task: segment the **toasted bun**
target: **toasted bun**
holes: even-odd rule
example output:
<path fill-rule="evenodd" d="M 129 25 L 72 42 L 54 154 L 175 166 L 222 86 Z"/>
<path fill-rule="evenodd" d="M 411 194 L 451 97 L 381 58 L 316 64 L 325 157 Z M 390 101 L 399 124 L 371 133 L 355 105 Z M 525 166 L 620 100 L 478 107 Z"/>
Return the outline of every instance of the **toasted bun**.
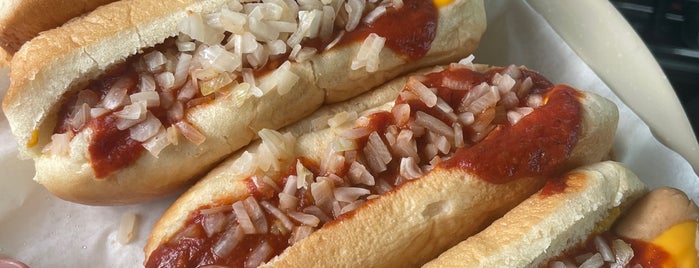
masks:
<path fill-rule="evenodd" d="M 535 194 L 494 222 L 486 229 L 462 242 L 443 253 L 436 259 L 428 263 L 423 267 L 538 267 L 551 258 L 560 254 L 566 249 L 587 239 L 600 221 L 608 218 L 614 209 L 623 209 L 646 192 L 646 186 L 629 170 L 619 163 L 613 162 L 602 162 L 579 168 L 565 175 L 562 179 L 565 184 L 563 192 L 547 196 L 540 193 Z"/>
<path fill-rule="evenodd" d="M 327 224 L 268 262 L 267 266 L 290 267 L 333 267 L 337 266 L 360 267 L 407 267 L 419 265 L 430 260 L 445 250 L 479 231 L 540 188 L 544 182 L 542 178 L 528 177 L 501 184 L 490 183 L 476 175 L 460 169 L 435 168 L 423 177 L 406 183 L 394 190 L 369 201 L 354 211 L 351 216 Z M 239 155 L 231 158 L 214 170 L 177 200 L 165 213 L 154 228 L 145 248 L 146 261 L 156 248 L 173 237 L 197 208 L 223 200 L 239 200 L 251 195 L 242 177 L 236 174 Z M 346 102 L 325 108 L 288 129 L 293 134 L 304 133 L 297 140 L 295 149 L 299 156 L 313 160 L 320 159 L 330 141 L 337 135 L 333 129 L 309 129 L 309 122 L 326 114 L 330 111 L 359 111 L 369 108 L 390 109 L 398 91 L 405 85 L 404 78 L 386 84 L 366 94 Z M 616 127 L 617 109 L 610 101 L 590 93 L 581 93 L 580 100 L 583 105 L 580 139 L 573 149 L 569 163 L 586 164 L 599 161 L 609 152 Z M 257 143 L 247 149 L 255 152 Z"/>
<path fill-rule="evenodd" d="M 100 6 L 116 0 L 81 0 L 77 1 L 57 0 L 52 1 L 42 0 L 23 0 L 21 1 L 3 1 L 0 5 L 0 47 L 5 51 L 8 60 L 26 42 L 36 36 L 41 32 L 57 27 L 74 18 L 91 11 Z"/>
<path fill-rule="evenodd" d="M 320 53 L 304 63 L 292 63 L 290 69 L 300 80 L 283 96 L 274 91 L 259 98 L 237 92 L 208 104 L 189 110 L 186 119 L 208 137 L 199 147 L 185 141 L 176 146 L 169 146 L 156 157 L 144 153 L 133 165 L 96 180 L 87 149 L 92 133 L 88 130 L 81 132 L 71 140 L 69 156 L 57 156 L 40 152 L 50 140 L 62 101 L 108 69 L 145 48 L 151 47 L 178 33 L 177 24 L 190 12 L 213 12 L 227 1 L 221 0 L 196 1 L 192 0 L 156 2 L 148 0 L 124 0 L 98 9 L 87 16 L 45 33 L 33 40 L 15 55 L 12 63 L 10 88 L 3 102 L 3 107 L 19 146 L 20 154 L 35 159 L 37 173 L 34 179 L 61 198 L 82 203 L 98 205 L 132 203 L 162 196 L 186 184 L 226 156 L 250 142 L 261 128 L 278 129 L 310 114 L 324 103 L 343 100 L 357 95 L 398 75 L 424 66 L 454 61 L 475 50 L 481 35 L 485 29 L 485 15 L 482 1 L 458 0 L 439 9 L 438 27 L 436 36 L 427 55 L 416 61 L 409 62 L 388 49 L 381 50 L 382 61 L 377 72 L 369 73 L 363 69 L 350 70 L 349 66 L 360 44 L 354 44 Z M 274 72 L 257 78 L 260 83 L 273 78 Z M 36 133 L 38 144 L 30 148 L 26 145 Z"/>

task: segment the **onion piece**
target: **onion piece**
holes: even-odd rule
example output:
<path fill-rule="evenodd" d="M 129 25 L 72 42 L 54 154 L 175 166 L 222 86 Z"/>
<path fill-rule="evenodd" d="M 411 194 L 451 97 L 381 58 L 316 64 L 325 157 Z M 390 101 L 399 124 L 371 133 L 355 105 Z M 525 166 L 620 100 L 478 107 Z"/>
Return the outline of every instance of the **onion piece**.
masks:
<path fill-rule="evenodd" d="M 325 211 L 330 211 L 332 208 L 332 203 L 335 199 L 333 192 L 333 184 L 326 180 L 316 182 L 312 183 L 310 188 L 311 190 L 311 194 L 316 205 Z"/>
<path fill-rule="evenodd" d="M 192 125 L 185 121 L 177 121 L 179 122 L 175 123 L 181 134 L 191 142 L 197 145 L 199 145 L 205 141 L 206 140 L 206 136 L 200 132 L 193 126 Z"/>
<path fill-rule="evenodd" d="M 226 225 L 226 221 L 227 217 L 223 213 L 220 212 L 216 213 L 205 214 L 201 224 L 206 234 L 210 239 L 214 234 L 219 232 L 223 230 Z"/>
<path fill-rule="evenodd" d="M 291 231 L 294 227 L 295 225 L 281 210 L 270 203 L 268 201 L 262 200 L 260 203 L 263 208 L 269 213 L 271 214 L 279 220 L 286 229 L 286 231 Z"/>
<path fill-rule="evenodd" d="M 91 110 L 90 106 L 86 103 L 82 103 L 84 104 L 79 105 L 74 112 L 74 113 L 70 119 L 69 123 L 73 129 L 74 130 L 78 130 L 82 128 L 88 122 L 91 117 Z"/>
<path fill-rule="evenodd" d="M 406 86 L 419 97 L 419 99 L 429 107 L 433 107 L 438 103 L 438 98 L 433 91 L 428 88 L 421 82 L 413 76 L 408 78 Z"/>
<path fill-rule="evenodd" d="M 130 138 L 140 142 L 144 142 L 149 139 L 155 136 L 163 128 L 161 121 L 149 112 L 148 113 L 145 120 L 129 128 L 130 134 Z"/>
<path fill-rule="evenodd" d="M 300 189 L 305 188 L 307 189 L 310 184 L 313 180 L 314 175 L 311 171 L 306 168 L 300 160 L 297 160 L 296 164 L 297 180 L 297 188 Z"/>
<path fill-rule="evenodd" d="M 279 208 L 284 211 L 287 211 L 295 209 L 297 207 L 299 200 L 296 196 L 282 192 L 278 194 L 279 202 Z"/>
<path fill-rule="evenodd" d="M 615 266 L 620 268 L 622 267 L 626 267 L 633 257 L 634 253 L 633 249 L 624 241 L 620 239 L 615 239 L 612 243 L 612 249 L 614 253 L 615 257 L 615 263 L 611 266 L 613 267 Z"/>
<path fill-rule="evenodd" d="M 298 242 L 307 237 L 313 232 L 313 228 L 309 226 L 301 225 L 303 226 L 298 226 L 294 228 L 292 234 L 289 239 L 289 244 L 292 245 Z"/>
<path fill-rule="evenodd" d="M 244 238 L 245 234 L 240 226 L 236 225 L 227 230 L 221 237 L 217 243 L 213 247 L 213 253 L 220 257 L 224 258 L 227 257 Z"/>
<path fill-rule="evenodd" d="M 245 268 L 252 268 L 257 267 L 265 261 L 270 258 L 273 251 L 272 246 L 267 241 L 263 240 L 257 247 L 253 249 L 245 262 Z"/>
<path fill-rule="evenodd" d="M 362 196 L 371 194 L 371 193 L 368 189 L 357 187 L 339 187 L 334 189 L 334 196 L 336 197 L 338 201 L 347 202 L 353 202 L 360 198 Z"/>
<path fill-rule="evenodd" d="M 367 143 L 363 149 L 364 156 L 366 157 L 368 167 L 375 173 L 379 173 L 385 171 L 387 168 L 386 164 L 392 159 L 390 153 L 378 134 L 374 131 L 369 135 L 369 139 Z"/>
<path fill-rule="evenodd" d="M 252 195 L 243 201 L 245 208 L 249 215 L 252 222 L 257 233 L 265 234 L 269 230 L 267 221 L 265 215 L 256 199 Z"/>
<path fill-rule="evenodd" d="M 296 211 L 289 211 L 287 213 L 289 217 L 304 225 L 308 226 L 315 227 L 320 223 L 320 219 L 317 217 L 313 215 L 300 212 Z"/>
<path fill-rule="evenodd" d="M 379 61 L 380 57 L 379 55 L 385 43 L 386 38 L 380 36 L 374 33 L 370 33 L 367 37 L 363 42 L 358 51 L 350 66 L 352 70 L 357 70 L 365 66 L 367 72 L 374 72 L 378 70 Z"/>
<path fill-rule="evenodd" d="M 257 231 L 243 203 L 243 201 L 237 201 L 232 205 L 235 216 L 239 225 L 245 234 L 253 234 L 257 233 Z"/>
<path fill-rule="evenodd" d="M 360 0 L 348 0 L 345 4 L 345 10 L 347 11 L 348 17 L 347 24 L 346 22 L 345 29 L 347 32 L 352 31 L 356 28 L 360 21 L 365 5 L 364 1 Z"/>
<path fill-rule="evenodd" d="M 352 162 L 348 171 L 348 175 L 351 181 L 356 184 L 362 184 L 370 186 L 376 184 L 373 175 L 367 170 L 365 166 L 358 162 Z"/>
<path fill-rule="evenodd" d="M 150 152 L 153 156 L 157 158 L 160 152 L 170 144 L 172 144 L 168 137 L 168 134 L 165 128 L 161 127 L 156 135 L 146 141 L 142 143 L 142 146 Z"/>
<path fill-rule="evenodd" d="M 156 107 L 160 106 L 160 95 L 155 91 L 145 91 L 141 92 L 138 92 L 130 95 L 130 97 L 131 103 L 144 102 L 146 103 L 146 107 Z"/>
<path fill-rule="evenodd" d="M 144 61 L 148 69 L 152 72 L 156 72 L 161 66 L 165 64 L 167 60 L 165 56 L 162 52 L 155 50 L 143 56 Z"/>
<path fill-rule="evenodd" d="M 615 258 L 613 253 L 610 247 L 604 239 L 603 237 L 598 235 L 599 236 L 595 236 L 594 240 L 593 240 L 595 247 L 598 251 L 602 257 L 602 259 L 606 262 L 611 262 L 615 261 Z"/>
<path fill-rule="evenodd" d="M 133 239 L 136 228 L 136 224 L 137 218 L 136 214 L 132 213 L 124 213 L 122 216 L 117 233 L 117 240 L 120 244 L 124 245 L 130 243 Z"/>
<path fill-rule="evenodd" d="M 604 261 L 602 257 L 599 253 L 596 253 L 582 263 L 579 267 L 582 268 L 596 268 L 601 267 L 604 265 Z"/>
<path fill-rule="evenodd" d="M 102 101 L 104 107 L 111 110 L 114 110 L 119 107 L 122 106 L 125 101 L 127 93 L 127 87 L 119 87 L 113 86 L 109 91 Z"/>
<path fill-rule="evenodd" d="M 432 116 L 421 111 L 417 111 L 416 116 L 415 123 L 420 125 L 436 133 L 444 136 L 452 140 L 454 135 L 452 128 L 448 125 L 442 121 Z"/>
<path fill-rule="evenodd" d="M 400 175 L 404 178 L 409 179 L 409 180 L 418 178 L 422 176 L 422 172 L 417 163 L 413 157 L 406 157 L 401 159 L 400 166 Z"/>

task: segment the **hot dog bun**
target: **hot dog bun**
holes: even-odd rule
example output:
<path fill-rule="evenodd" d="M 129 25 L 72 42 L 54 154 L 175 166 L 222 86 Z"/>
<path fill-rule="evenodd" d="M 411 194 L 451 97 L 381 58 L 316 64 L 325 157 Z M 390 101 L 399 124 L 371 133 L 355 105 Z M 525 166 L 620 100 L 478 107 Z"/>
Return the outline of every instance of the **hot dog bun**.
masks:
<path fill-rule="evenodd" d="M 89 0 L 73 1 L 61 0 L 57 1 L 35 0 L 24 0 L 22 1 L 3 1 L 0 5 L 0 47 L 3 49 L 8 61 L 14 53 L 18 51 L 23 44 L 39 34 L 39 33 L 59 26 L 73 18 L 77 17 L 91 11 L 100 6 L 115 1 L 113 0 Z"/>
<path fill-rule="evenodd" d="M 460 157 L 454 156 L 414 180 L 410 180 L 383 194 L 370 198 L 355 210 L 327 223 L 323 221 L 316 231 L 282 251 L 280 255 L 271 258 L 265 265 L 283 267 L 409 267 L 425 263 L 453 245 L 482 229 L 543 186 L 544 178 L 539 175 L 525 175 L 510 181 L 506 180 L 495 183 L 477 171 L 469 171 L 465 168 L 449 167 L 447 163 Z M 164 214 L 152 231 L 145 249 L 147 268 L 174 262 L 188 263 L 176 250 L 168 251 L 178 247 L 185 252 L 209 251 L 208 249 L 191 248 L 179 243 L 195 232 L 204 232 L 188 223 L 206 218 L 202 209 L 209 211 L 224 211 L 233 203 L 259 195 L 257 190 L 252 193 L 250 173 L 239 174 L 262 160 L 276 157 L 262 156 L 250 159 L 250 154 L 264 154 L 270 140 L 283 140 L 287 138 L 263 138 L 263 143 L 256 143 L 220 165 L 176 201 Z M 296 153 L 281 158 L 293 164 L 296 158 L 312 163 L 320 163 L 321 168 L 329 157 L 326 150 L 348 127 L 319 129 L 312 127 L 311 121 L 339 111 L 360 112 L 367 110 L 396 110 L 392 99 L 408 90 L 403 88 L 412 78 L 404 78 L 393 81 L 350 101 L 327 107 L 310 117 L 282 131 L 298 136 L 295 143 L 275 147 L 291 146 Z M 604 158 L 609 151 L 616 127 L 617 110 L 614 104 L 605 99 L 590 93 L 575 91 L 581 112 L 580 131 L 569 157 L 558 165 L 557 173 L 573 166 L 596 162 Z M 491 149 L 515 159 L 521 154 L 536 158 L 536 152 L 518 151 L 511 147 Z M 492 131 L 483 141 L 494 140 L 506 127 Z M 558 120 L 533 111 L 529 119 L 549 117 L 543 121 Z M 280 188 L 286 187 L 280 178 L 270 175 Z M 533 135 L 516 138 L 536 143 Z M 263 187 L 262 176 L 256 173 L 257 183 Z M 270 215 L 269 226 L 276 226 L 277 222 Z M 486 73 L 488 69 L 477 65 L 478 72 Z M 490 69 L 505 73 L 513 68 Z M 235 248 L 234 252 L 250 252 L 245 248 Z M 451 66 L 438 69 L 444 72 L 452 71 Z M 382 112 L 371 112 L 366 118 L 371 117 Z M 316 180 L 310 187 L 324 184 Z M 198 243 L 207 239 L 190 238 Z M 516 168 L 509 171 L 516 174 L 520 171 Z M 169 260 L 159 259 L 163 256 L 170 256 Z M 535 167 L 537 160 L 529 158 Z M 351 132 L 360 128 L 349 128 Z M 281 169 L 288 170 L 283 163 Z M 199 261 L 194 257 L 193 265 Z"/>
<path fill-rule="evenodd" d="M 110 4 L 54 30 L 44 32 L 16 54 L 12 62 L 10 88 L 3 102 L 3 108 L 19 146 L 20 154 L 35 159 L 36 174 L 34 179 L 59 197 L 70 201 L 99 205 L 133 203 L 162 196 L 191 182 L 193 178 L 204 173 L 222 158 L 256 138 L 256 132 L 263 128 L 277 129 L 296 121 L 312 112 L 326 102 L 338 101 L 354 96 L 404 72 L 440 62 L 453 61 L 474 50 L 485 28 L 485 18 L 482 1 L 456 0 L 439 8 L 434 39 L 425 55 L 415 60 L 410 60 L 387 48 L 380 50 L 381 61 L 376 71 L 368 72 L 364 67 L 353 71 L 350 66 L 362 44 L 360 40 L 315 54 L 305 61 L 282 65 L 280 73 L 273 71 L 256 76 L 257 85 L 272 84 L 292 76 L 294 82 L 276 86 L 260 97 L 252 96 L 250 87 L 234 87 L 228 94 L 207 103 L 187 109 L 183 120 L 204 135 L 205 140 L 197 146 L 180 135 L 179 145 L 169 145 L 155 156 L 146 152 L 137 157 L 134 162 L 107 174 L 99 175 L 93 166 L 96 161 L 88 151 L 95 131 L 89 127 L 74 134 L 64 155 L 42 152 L 52 139 L 64 101 L 73 97 L 91 81 L 104 75 L 129 57 L 149 48 L 178 33 L 178 23 L 193 16 L 214 12 L 231 1 L 218 0 L 196 1 L 192 0 L 156 2 L 148 0 L 126 0 Z M 283 86 L 287 87 L 285 92 L 275 91 Z M 412 1 L 420 4 L 428 1 Z"/>
<path fill-rule="evenodd" d="M 497 220 L 483 231 L 441 254 L 438 258 L 426 264 L 425 267 L 536 267 L 553 257 L 557 256 L 565 249 L 587 239 L 598 223 L 608 217 L 610 212 L 638 199 L 646 191 L 646 187 L 632 172 L 616 162 L 602 162 L 577 169 L 562 177 L 561 182 L 565 185 L 562 192 L 549 195 L 538 193 L 529 198 L 510 211 L 502 218 Z"/>
<path fill-rule="evenodd" d="M 666 187 L 657 188 L 649 193 L 645 184 L 634 174 L 620 163 L 608 161 L 582 167 L 571 172 L 551 185 L 560 185 L 557 190 L 547 192 L 546 188 L 523 202 L 481 232 L 443 253 L 423 267 L 567 267 L 609 265 L 613 267 L 633 267 L 638 264 L 644 267 L 694 267 L 696 263 L 697 206 L 680 190 Z M 666 249 L 670 255 L 663 255 Z M 652 247 L 660 247 L 652 252 Z M 648 242 L 652 246 L 643 246 Z"/>

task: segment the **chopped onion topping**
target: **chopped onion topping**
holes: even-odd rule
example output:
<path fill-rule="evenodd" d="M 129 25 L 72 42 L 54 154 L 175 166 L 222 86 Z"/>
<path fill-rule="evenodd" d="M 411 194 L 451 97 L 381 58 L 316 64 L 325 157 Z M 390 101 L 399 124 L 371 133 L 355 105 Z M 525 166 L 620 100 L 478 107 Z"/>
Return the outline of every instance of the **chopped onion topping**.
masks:
<path fill-rule="evenodd" d="M 368 189 L 357 187 L 339 187 L 334 189 L 334 194 L 338 201 L 347 202 L 353 202 L 358 199 L 362 196 L 368 195 L 371 193 Z"/>
<path fill-rule="evenodd" d="M 241 227 L 236 225 L 230 228 L 223 234 L 219 240 L 213 247 L 213 252 L 218 256 L 223 258 L 228 256 L 233 250 L 243 239 L 246 236 Z"/>
<path fill-rule="evenodd" d="M 247 210 L 246 210 L 245 206 L 242 201 L 237 201 L 232 206 L 238 223 L 239 223 L 241 228 L 245 234 L 253 234 L 257 233 L 255 226 L 252 221 Z"/>
<path fill-rule="evenodd" d="M 385 44 L 386 38 L 380 36 L 374 33 L 369 34 L 360 47 L 355 58 L 351 64 L 351 70 L 357 70 L 365 66 L 367 72 L 376 72 L 378 68 L 380 56 L 379 55 Z"/>
<path fill-rule="evenodd" d="M 181 134 L 190 141 L 195 144 L 198 145 L 204 142 L 206 138 L 202 133 L 193 126 L 190 124 L 184 121 L 180 121 L 176 123 L 175 124 L 178 128 Z"/>
<path fill-rule="evenodd" d="M 320 221 L 316 216 L 296 211 L 288 211 L 288 216 L 300 223 L 307 226 L 316 227 L 320 222 Z"/>
<path fill-rule="evenodd" d="M 150 113 L 149 112 L 144 121 L 130 128 L 129 127 L 130 133 L 130 137 L 135 140 L 140 142 L 144 142 L 157 134 L 163 127 L 161 122 L 155 116 Z"/>
<path fill-rule="evenodd" d="M 438 99 L 434 92 L 428 88 L 421 82 L 413 76 L 408 78 L 406 86 L 418 96 L 421 101 L 427 105 L 427 107 L 434 107 L 437 103 Z"/>
<path fill-rule="evenodd" d="M 117 233 L 117 240 L 120 244 L 124 245 L 130 243 L 134 237 L 134 233 L 136 229 L 136 224 L 137 218 L 136 214 L 132 213 L 123 213 Z"/>
<path fill-rule="evenodd" d="M 438 134 L 445 136 L 449 138 L 453 138 L 453 129 L 446 124 L 442 121 L 432 116 L 421 111 L 417 111 L 416 114 L 416 123 Z"/>

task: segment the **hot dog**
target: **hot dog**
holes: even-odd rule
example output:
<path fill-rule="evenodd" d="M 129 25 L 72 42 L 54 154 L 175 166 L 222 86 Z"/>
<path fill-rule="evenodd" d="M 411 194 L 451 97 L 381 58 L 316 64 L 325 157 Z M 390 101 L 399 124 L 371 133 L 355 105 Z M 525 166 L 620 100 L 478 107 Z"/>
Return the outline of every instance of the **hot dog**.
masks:
<path fill-rule="evenodd" d="M 280 132 L 265 130 L 261 134 L 262 140 L 221 164 L 182 196 L 168 209 L 153 229 L 145 248 L 146 267 L 182 267 L 212 264 L 240 267 L 260 265 L 287 267 L 410 267 L 427 262 L 451 246 L 477 232 L 543 186 L 546 178 L 580 165 L 599 161 L 607 155 L 611 147 L 618 115 L 615 105 L 604 98 L 563 85 L 555 86 L 537 73 L 521 67 L 497 67 L 473 66 L 467 61 L 395 80 L 364 95 L 327 108 Z M 338 112 L 324 129 L 313 123 Z M 341 120 L 355 113 L 359 115 L 356 120 Z"/>
<path fill-rule="evenodd" d="M 34 0 L 25 0 L 21 1 L 10 1 L 4 2 L 0 9 L 0 46 L 4 51 L 5 56 L 8 61 L 14 53 L 18 51 L 23 44 L 39 34 L 40 32 L 58 27 L 71 19 L 91 11 L 100 6 L 115 1 L 113 0 L 96 0 L 68 1 L 64 0 L 56 1 Z"/>
<path fill-rule="evenodd" d="M 308 115 L 323 104 L 348 99 L 402 73 L 424 66 L 457 59 L 474 50 L 485 27 L 483 2 L 470 0 L 437 1 L 427 0 L 366 1 L 362 0 L 302 1 L 277 0 L 263 1 L 196 0 L 176 1 L 125 0 L 113 3 L 36 38 L 16 54 L 12 63 L 10 88 L 2 104 L 22 155 L 34 159 L 36 170 L 35 180 L 63 199 L 81 203 L 102 205 L 137 202 L 165 195 L 188 184 L 232 152 L 249 143 L 261 128 L 278 129 Z"/>
<path fill-rule="evenodd" d="M 697 254 L 695 246 L 698 214 L 697 206 L 680 190 L 666 187 L 657 188 L 648 194 L 646 185 L 641 182 L 638 177 L 620 163 L 612 162 L 602 162 L 577 169 L 564 177 L 551 180 L 544 189 L 526 200 L 481 232 L 445 252 L 423 267 L 632 267 L 695 267 Z"/>

